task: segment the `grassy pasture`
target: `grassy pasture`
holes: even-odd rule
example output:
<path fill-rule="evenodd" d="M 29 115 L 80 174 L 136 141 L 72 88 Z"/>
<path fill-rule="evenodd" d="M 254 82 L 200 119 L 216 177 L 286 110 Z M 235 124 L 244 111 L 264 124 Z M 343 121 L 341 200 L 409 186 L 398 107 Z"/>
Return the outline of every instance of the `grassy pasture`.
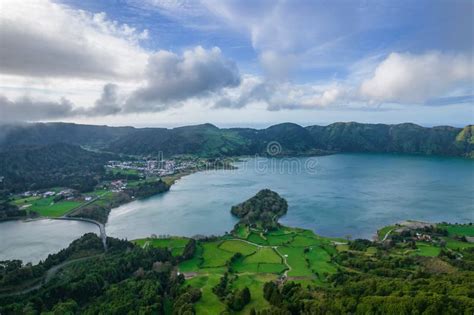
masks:
<path fill-rule="evenodd" d="M 243 225 L 239 225 L 236 229 L 234 233 L 238 238 L 245 239 L 249 236 L 250 232 L 248 227 Z"/>
<path fill-rule="evenodd" d="M 309 268 L 304 258 L 305 257 L 304 252 L 304 248 L 292 247 L 283 246 L 278 249 L 283 255 L 287 255 L 286 259 L 288 264 L 293 268 L 288 272 L 288 276 L 312 276 L 313 274 Z"/>
<path fill-rule="evenodd" d="M 321 247 L 317 246 L 309 249 L 308 253 L 305 254 L 308 259 L 310 268 L 315 272 L 321 276 L 325 273 L 332 274 L 337 271 L 336 267 L 330 262 L 331 257 L 327 251 Z"/>
<path fill-rule="evenodd" d="M 239 260 L 234 263 L 233 262 L 232 268 L 235 272 L 240 273 L 258 273 L 259 265 L 259 263 L 248 263 L 243 259 L 239 259 Z"/>
<path fill-rule="evenodd" d="M 242 241 L 234 240 L 228 240 L 223 242 L 222 242 L 219 247 L 221 249 L 229 252 L 236 253 L 238 252 L 245 256 L 249 255 L 256 252 L 257 248 L 257 247 L 248 243 Z"/>
<path fill-rule="evenodd" d="M 267 241 L 269 245 L 274 246 L 279 245 L 283 245 L 288 243 L 292 241 L 294 236 L 293 233 L 288 233 L 284 234 L 269 234 L 267 237 Z"/>
<path fill-rule="evenodd" d="M 171 237 L 173 238 L 159 239 L 146 238 L 144 239 L 139 239 L 132 241 L 136 244 L 143 247 L 151 246 L 157 248 L 167 248 L 171 251 L 173 256 L 177 256 L 182 255 L 183 251 L 185 247 L 189 241 L 189 239 L 182 237 Z"/>
<path fill-rule="evenodd" d="M 260 235 L 254 232 L 251 232 L 248 237 L 248 241 L 261 245 L 268 245 L 268 244 L 267 240 L 263 239 Z"/>
<path fill-rule="evenodd" d="M 58 217 L 63 215 L 75 208 L 79 206 L 84 202 L 80 201 L 68 200 L 63 200 L 56 203 L 53 201 L 54 197 L 47 197 L 49 198 L 44 198 L 33 201 L 32 205 L 27 209 L 29 210 L 37 212 L 42 216 L 51 217 Z"/>
<path fill-rule="evenodd" d="M 474 225 L 464 224 L 439 224 L 438 227 L 444 228 L 448 231 L 448 235 L 451 236 L 457 235 L 460 236 L 467 236 L 474 237 Z"/>
<path fill-rule="evenodd" d="M 218 284 L 221 276 L 220 274 L 209 274 L 204 276 L 199 276 L 186 281 L 186 283 L 194 287 L 202 289 L 202 296 L 200 300 L 196 303 L 195 308 L 197 314 L 207 315 L 211 315 L 220 314 L 227 308 L 218 298 L 212 291 L 213 287 Z"/>
<path fill-rule="evenodd" d="M 443 238 L 446 242 L 446 246 L 447 248 L 455 250 L 467 248 L 474 247 L 474 243 L 471 243 L 459 241 L 451 238 L 445 237 L 447 238 Z"/>
<path fill-rule="evenodd" d="M 203 252 L 202 256 L 203 258 L 203 262 L 202 267 L 216 267 L 225 266 L 227 262 L 234 254 L 230 252 L 223 250 L 218 247 L 220 242 L 214 241 L 216 242 L 211 242 L 203 243 Z"/>
<path fill-rule="evenodd" d="M 416 242 L 416 245 L 417 249 L 415 253 L 416 255 L 428 257 L 437 257 L 441 251 L 442 250 L 438 247 L 433 245 L 420 242 Z"/>
<path fill-rule="evenodd" d="M 196 248 L 196 250 L 195 254 L 193 258 L 180 263 L 179 266 L 179 270 L 182 272 L 195 272 L 199 270 L 199 268 L 203 261 L 202 255 L 204 250 L 202 245 L 198 244 Z"/>
<path fill-rule="evenodd" d="M 275 263 L 259 263 L 258 266 L 258 273 L 267 273 L 280 274 L 287 268 L 284 264 L 280 263 L 279 264 Z"/>
<path fill-rule="evenodd" d="M 296 235 L 291 243 L 289 243 L 289 246 L 294 247 L 306 247 L 314 245 L 319 245 L 321 242 L 318 240 L 312 237 L 303 236 L 297 235 L 297 237 Z"/>
<path fill-rule="evenodd" d="M 256 253 L 250 255 L 245 258 L 244 262 L 249 263 L 273 263 L 278 264 L 282 262 L 282 260 L 280 256 L 276 253 L 274 249 L 265 247 L 263 248 L 259 248 Z"/>
<path fill-rule="evenodd" d="M 263 286 L 265 282 L 271 281 L 276 279 L 276 276 L 265 274 L 267 275 L 243 275 L 238 278 L 233 284 L 232 288 L 241 290 L 245 287 L 249 288 L 251 295 L 251 301 L 241 312 L 237 312 L 237 314 L 249 314 L 251 309 L 253 308 L 258 311 L 259 310 L 270 307 L 269 303 L 264 299 L 263 294 Z"/>
<path fill-rule="evenodd" d="M 41 198 L 42 197 L 36 196 L 30 196 L 32 197 L 19 198 L 12 201 L 14 202 L 11 202 L 19 207 L 20 207 L 24 205 L 30 204 L 35 201 Z"/>

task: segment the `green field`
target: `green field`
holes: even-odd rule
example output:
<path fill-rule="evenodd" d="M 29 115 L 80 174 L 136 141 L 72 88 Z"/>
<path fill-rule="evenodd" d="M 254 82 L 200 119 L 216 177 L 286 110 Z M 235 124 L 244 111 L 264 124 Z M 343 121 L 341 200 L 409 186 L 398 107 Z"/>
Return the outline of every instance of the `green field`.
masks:
<path fill-rule="evenodd" d="M 245 256 L 255 253 L 257 249 L 257 247 L 248 243 L 242 241 L 236 240 L 229 240 L 222 242 L 219 247 L 221 249 L 229 252 L 236 253 L 238 252 Z"/>
<path fill-rule="evenodd" d="M 68 200 L 64 200 L 54 203 L 54 197 L 47 197 L 49 198 L 32 199 L 30 205 L 27 209 L 29 211 L 34 211 L 38 213 L 42 216 L 49 217 L 59 217 L 65 214 L 73 209 L 78 207 L 84 202 L 80 201 Z"/>
<path fill-rule="evenodd" d="M 211 274 L 209 275 L 196 277 L 187 281 L 187 285 L 188 284 L 194 287 L 200 288 L 202 291 L 202 296 L 195 306 L 196 314 L 209 315 L 219 314 L 225 310 L 226 310 L 226 307 L 218 298 L 212 291 L 212 288 L 219 283 L 219 280 L 221 276 L 220 274 Z"/>
<path fill-rule="evenodd" d="M 428 257 L 437 257 L 441 251 L 441 248 L 433 245 L 420 242 L 416 242 L 416 245 L 417 249 L 415 253 L 416 255 Z"/>
<path fill-rule="evenodd" d="M 313 273 L 307 264 L 304 253 L 304 248 L 298 247 L 279 247 L 278 250 L 285 256 L 288 263 L 291 267 L 291 269 L 288 273 L 288 276 L 293 277 L 312 277 Z"/>
<path fill-rule="evenodd" d="M 443 228 L 447 230 L 449 234 L 447 235 L 452 236 L 456 235 L 461 236 L 465 236 L 474 237 L 474 225 L 470 224 L 439 224 L 436 226 Z"/>
<path fill-rule="evenodd" d="M 132 241 L 136 244 L 144 248 L 149 246 L 159 248 L 167 248 L 171 251 L 173 256 L 177 256 L 182 255 L 185 247 L 189 241 L 189 239 L 182 237 L 173 237 L 164 239 L 157 238 L 151 238 L 139 239 Z"/>
<path fill-rule="evenodd" d="M 247 228 L 237 227 L 231 236 L 222 237 L 217 240 L 199 242 L 194 257 L 179 264 L 179 271 L 191 276 L 187 283 L 202 290 L 203 297 L 196 305 L 197 314 L 218 314 L 226 309 L 226 305 L 219 300 L 212 290 L 226 271 L 237 276 L 231 285 L 233 289 L 240 289 L 247 286 L 251 292 L 252 298 L 250 304 L 245 307 L 243 311 L 231 314 L 248 314 L 252 308 L 259 310 L 268 307 L 268 303 L 263 297 L 263 286 L 265 282 L 275 280 L 287 271 L 291 280 L 306 285 L 327 285 L 327 275 L 336 273 L 337 267 L 331 260 L 331 255 L 338 252 L 331 239 L 318 236 L 311 231 L 284 227 L 268 233 L 253 229 L 249 232 Z M 237 253 L 243 254 L 241 256 L 230 259 Z M 285 260 L 289 267 L 285 264 Z"/>
<path fill-rule="evenodd" d="M 239 225 L 235 230 L 235 235 L 240 238 L 245 239 L 247 238 L 250 232 L 248 227 L 243 225 Z"/>
<path fill-rule="evenodd" d="M 474 247 L 474 243 L 471 243 L 459 241 L 451 238 L 446 238 L 448 237 L 444 238 L 443 238 L 446 242 L 446 247 L 450 249 L 455 250 L 467 248 Z"/>
<path fill-rule="evenodd" d="M 311 248 L 306 255 L 309 262 L 309 266 L 313 272 L 317 274 L 321 277 L 325 274 L 332 274 L 337 271 L 336 267 L 330 261 L 331 257 L 327 251 L 321 247 L 317 246 Z"/>
<path fill-rule="evenodd" d="M 209 242 L 203 243 L 203 255 L 202 253 L 203 262 L 202 267 L 218 267 L 225 266 L 227 262 L 234 254 L 230 252 L 223 250 L 218 247 L 220 242 L 216 241 L 214 242 Z"/>
<path fill-rule="evenodd" d="M 250 264 L 253 263 L 267 263 L 278 264 L 282 262 L 282 260 L 280 256 L 276 253 L 274 249 L 266 247 L 262 247 L 264 248 L 260 248 L 253 254 L 248 256 L 244 261 L 245 262 Z"/>

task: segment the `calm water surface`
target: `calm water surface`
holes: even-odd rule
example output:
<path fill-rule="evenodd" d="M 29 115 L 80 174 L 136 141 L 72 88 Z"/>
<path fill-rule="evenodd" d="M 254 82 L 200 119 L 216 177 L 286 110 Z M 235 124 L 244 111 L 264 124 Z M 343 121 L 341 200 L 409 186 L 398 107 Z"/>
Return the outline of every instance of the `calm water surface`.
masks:
<path fill-rule="evenodd" d="M 197 234 L 222 234 L 232 229 L 236 221 L 230 214 L 230 207 L 250 197 L 263 188 L 275 190 L 288 200 L 289 206 L 288 214 L 280 220 L 283 224 L 307 228 L 325 236 L 346 236 L 371 238 L 379 227 L 406 219 L 423 220 L 434 222 L 444 221 L 459 222 L 474 221 L 474 162 L 462 159 L 408 156 L 360 154 L 345 154 L 313 158 L 277 159 L 251 159 L 239 164 L 238 170 L 200 172 L 183 178 L 167 193 L 121 206 L 112 211 L 107 226 L 108 235 L 131 239 L 157 234 L 185 235 L 190 236 Z"/>
<path fill-rule="evenodd" d="M 280 220 L 282 224 L 307 228 L 325 236 L 346 236 L 371 238 L 379 227 L 399 221 L 409 219 L 437 222 L 441 221 L 460 222 L 474 221 L 474 161 L 450 158 L 365 154 L 342 154 L 315 158 L 275 159 L 254 158 L 238 163 L 239 170 L 223 170 L 200 172 L 180 179 L 167 193 L 127 204 L 112 210 L 106 228 L 108 235 L 128 239 L 164 234 L 192 236 L 198 234 L 221 234 L 231 230 L 236 221 L 230 214 L 230 207 L 252 196 L 261 189 L 268 188 L 276 191 L 288 200 L 289 206 L 288 214 Z M 35 260 L 46 257 L 48 253 L 55 252 L 83 233 L 98 230 L 95 226 L 86 223 L 44 220 L 30 223 L 10 222 L 0 223 L 0 259 L 11 258 L 29 258 Z"/>
<path fill-rule="evenodd" d="M 98 227 L 93 224 L 75 221 L 55 220 L 46 220 L 41 220 L 25 222 L 21 221 L 9 221 L 0 223 L 0 260 L 15 259 L 19 259 L 28 262 L 36 263 L 46 258 L 50 253 L 54 253 L 67 246 L 74 240 L 86 233 L 91 232 L 98 233 Z"/>

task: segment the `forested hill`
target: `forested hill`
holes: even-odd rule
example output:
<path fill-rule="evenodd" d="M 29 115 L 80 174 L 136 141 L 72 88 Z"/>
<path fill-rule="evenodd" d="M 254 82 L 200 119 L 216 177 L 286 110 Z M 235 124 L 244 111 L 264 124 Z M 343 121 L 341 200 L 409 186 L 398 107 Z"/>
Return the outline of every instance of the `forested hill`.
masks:
<path fill-rule="evenodd" d="M 398 153 L 473 157 L 474 141 L 472 125 L 462 128 L 443 126 L 428 128 L 409 123 L 393 125 L 378 124 L 337 123 L 326 126 L 312 126 L 304 127 L 290 123 L 278 124 L 265 129 L 237 128 L 222 129 L 210 124 L 180 127 L 172 129 L 94 126 L 60 123 L 32 124 L 0 126 L 0 151 L 15 145 L 29 145 L 65 143 L 91 147 L 117 153 L 132 154 L 156 154 L 162 151 L 165 156 L 177 154 L 195 154 L 203 156 L 227 156 L 234 155 L 267 154 L 267 145 L 273 141 L 278 142 L 278 147 L 274 147 L 272 152 L 281 155 L 304 155 L 340 152 L 365 152 Z"/>
<path fill-rule="evenodd" d="M 109 154 L 97 153 L 85 150 L 78 146 L 59 143 L 54 144 L 29 146 L 17 146 L 0 152 L 0 174 L 3 178 L 2 186 L 13 191 L 32 190 L 57 186 L 69 187 L 81 191 L 90 191 L 97 183 L 98 177 L 104 173 L 104 164 L 109 160 L 114 159 L 113 155 Z"/>
<path fill-rule="evenodd" d="M 97 147 L 105 146 L 114 140 L 136 130 L 132 127 L 114 127 L 91 125 L 84 125 L 69 123 L 38 123 L 30 124 L 24 123 L 11 125 L 7 124 L 3 125 L 0 124 L 0 147 L 7 147 L 19 145 L 45 145 L 57 143 L 63 143 L 79 145 L 87 145 Z"/>

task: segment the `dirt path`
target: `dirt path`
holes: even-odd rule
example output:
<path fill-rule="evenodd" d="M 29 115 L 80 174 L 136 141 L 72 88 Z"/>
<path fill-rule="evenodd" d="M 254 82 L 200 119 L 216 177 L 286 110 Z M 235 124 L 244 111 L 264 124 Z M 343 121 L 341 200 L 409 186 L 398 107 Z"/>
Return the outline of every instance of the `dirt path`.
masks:
<path fill-rule="evenodd" d="M 253 245 L 257 247 L 258 248 L 271 248 L 282 258 L 283 262 L 287 268 L 283 274 L 285 278 L 287 277 L 287 273 L 292 270 L 292 268 L 288 263 L 285 255 L 281 254 L 278 250 L 278 246 L 265 245 L 261 245 L 251 242 L 250 241 L 236 238 L 232 238 L 234 239 L 228 239 L 234 241 L 239 241 Z"/>

